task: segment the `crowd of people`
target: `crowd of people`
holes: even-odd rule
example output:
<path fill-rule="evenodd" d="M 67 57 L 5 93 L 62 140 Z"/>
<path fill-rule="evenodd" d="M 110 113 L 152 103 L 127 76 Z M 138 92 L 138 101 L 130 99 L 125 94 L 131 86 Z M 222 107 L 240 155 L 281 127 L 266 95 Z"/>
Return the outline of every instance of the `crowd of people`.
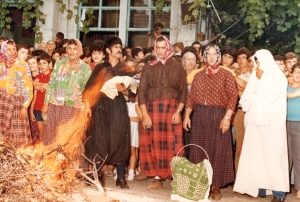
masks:
<path fill-rule="evenodd" d="M 185 47 L 181 41 L 173 44 L 160 33 L 164 25 L 157 23 L 148 35 L 147 49 L 140 46 L 123 48 L 122 40 L 116 36 L 108 36 L 106 41 L 98 40 L 91 43 L 89 47 L 83 47 L 79 39 L 64 39 L 64 33 L 58 32 L 55 41 L 41 42 L 37 48 L 23 44 L 17 44 L 11 39 L 0 38 L 1 45 L 0 60 L 0 133 L 7 143 L 17 148 L 25 145 L 42 143 L 46 145 L 53 144 L 56 138 L 63 135 L 60 131 L 69 131 L 69 122 L 83 113 L 88 120 L 80 132 L 85 134 L 82 140 L 85 144 L 84 153 L 90 159 L 96 160 L 99 178 L 115 176 L 117 187 L 129 188 L 126 180 L 154 178 L 146 189 L 155 190 L 162 188 L 165 180 L 172 179 L 170 161 L 184 145 L 195 144 L 205 149 L 213 169 L 211 195 L 213 200 L 220 200 L 222 196 L 220 189 L 234 183 L 233 191 L 254 196 L 266 196 L 267 190 L 271 190 L 274 196 L 272 202 L 283 201 L 287 193 L 291 192 L 290 183 L 297 192 L 297 198 L 300 198 L 300 108 L 300 66 L 297 55 L 293 52 L 274 56 L 266 49 L 249 51 L 245 46 L 238 49 L 228 46 L 221 49 L 211 42 L 218 37 L 213 37 L 204 43 L 203 39 Z M 197 164 L 207 157 L 198 147 L 186 147 L 178 155 L 187 157 L 191 162 Z"/>

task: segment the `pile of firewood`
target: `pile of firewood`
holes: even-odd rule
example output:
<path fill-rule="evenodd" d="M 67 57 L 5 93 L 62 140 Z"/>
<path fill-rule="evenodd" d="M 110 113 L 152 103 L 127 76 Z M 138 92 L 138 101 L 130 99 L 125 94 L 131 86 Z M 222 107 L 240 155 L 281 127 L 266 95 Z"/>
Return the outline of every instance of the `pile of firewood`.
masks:
<path fill-rule="evenodd" d="M 69 133 L 64 132 L 64 136 L 58 137 L 53 144 L 44 146 L 42 143 L 35 145 L 26 146 L 16 149 L 4 142 L 0 141 L 0 201 L 34 202 L 71 201 L 89 201 L 85 199 L 78 200 L 78 196 L 84 187 L 86 180 L 92 185 L 96 186 L 100 193 L 103 193 L 104 191 L 98 179 L 96 165 L 95 161 L 88 160 L 93 166 L 93 170 L 85 172 L 79 165 L 83 162 L 85 157 L 83 154 L 82 143 L 84 131 L 78 129 L 85 128 L 81 125 L 72 128 L 74 121 L 68 122 Z"/>

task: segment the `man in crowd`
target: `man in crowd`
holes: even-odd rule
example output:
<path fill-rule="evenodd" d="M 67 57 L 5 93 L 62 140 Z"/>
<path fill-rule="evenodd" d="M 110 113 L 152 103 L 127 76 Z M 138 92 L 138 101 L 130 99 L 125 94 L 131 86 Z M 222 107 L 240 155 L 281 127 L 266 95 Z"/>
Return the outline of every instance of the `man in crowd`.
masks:
<path fill-rule="evenodd" d="M 149 48 L 155 45 L 154 44 L 154 43 L 157 38 L 158 37 L 160 36 L 163 28 L 164 28 L 163 24 L 159 23 L 155 23 L 154 26 L 154 31 L 149 32 L 148 35 L 147 47 Z"/>
<path fill-rule="evenodd" d="M 239 160 L 243 142 L 245 130 L 244 123 L 244 119 L 245 113 L 242 109 L 241 103 L 240 105 L 239 103 L 238 108 L 238 109 L 235 115 L 234 120 L 234 135 L 236 148 L 235 151 L 235 171 L 237 172 Z M 248 65 L 249 51 L 247 48 L 243 47 L 238 50 L 237 55 L 237 62 L 239 66 L 239 70 L 240 74 L 238 78 L 246 82 L 248 82 L 250 77 L 250 74 L 248 69 Z M 239 97 L 241 97 L 245 88 L 245 86 L 236 85 L 238 86 Z"/>

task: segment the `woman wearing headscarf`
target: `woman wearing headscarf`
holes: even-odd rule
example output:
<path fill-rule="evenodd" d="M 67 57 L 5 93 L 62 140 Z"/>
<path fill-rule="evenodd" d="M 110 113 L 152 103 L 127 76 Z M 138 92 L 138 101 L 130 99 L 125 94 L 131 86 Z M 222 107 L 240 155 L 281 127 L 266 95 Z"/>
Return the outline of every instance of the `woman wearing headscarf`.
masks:
<path fill-rule="evenodd" d="M 240 100 L 243 111 L 246 112 L 244 121 L 245 125 L 245 134 L 234 189 L 234 191 L 248 194 L 255 197 L 266 195 L 266 190 L 272 190 L 274 197 L 272 202 L 283 201 L 285 198 L 285 192 L 289 192 L 289 172 L 286 127 L 286 113 L 287 101 L 286 97 L 287 81 L 275 62 L 271 53 L 267 50 L 262 49 L 256 52 L 253 57 L 258 60 L 253 60 L 255 66 L 245 90 Z"/>
<path fill-rule="evenodd" d="M 204 54 L 204 62 L 206 69 L 196 74 L 192 84 L 190 92 L 188 96 L 185 111 L 185 116 L 183 126 L 185 130 L 191 130 L 191 144 L 196 144 L 202 147 L 207 153 L 213 169 L 213 175 L 211 195 L 214 200 L 219 200 L 223 197 L 220 192 L 220 188 L 234 181 L 234 173 L 231 135 L 230 126 L 230 118 L 235 108 L 238 96 L 235 80 L 231 72 L 220 67 L 221 55 L 220 49 L 217 45 L 211 44 L 206 47 Z M 204 152 L 199 148 L 194 146 L 190 148 L 190 155 L 189 160 L 194 163 L 198 163 L 204 160 L 206 156 Z M 190 115 L 194 109 L 192 121 L 190 119 Z"/>
<path fill-rule="evenodd" d="M 180 63 L 172 58 L 173 52 L 172 48 L 168 39 L 164 36 L 160 36 L 156 39 L 154 47 L 156 58 L 146 65 L 143 69 L 141 76 L 139 91 L 138 96 L 138 101 L 142 111 L 142 120 L 143 126 L 140 132 L 140 165 L 143 173 L 148 177 L 154 177 L 154 181 L 146 188 L 153 190 L 160 189 L 163 185 L 162 180 L 169 179 L 172 177 L 170 166 L 170 161 L 183 146 L 181 112 L 184 106 L 187 94 L 186 73 L 181 63 Z"/>
<path fill-rule="evenodd" d="M 33 91 L 32 80 L 31 74 L 26 62 L 17 58 L 17 50 L 16 45 L 12 39 L 3 42 L 1 47 L 0 58 L 0 134 L 4 135 L 6 141 L 10 144 L 17 148 L 21 146 L 26 144 L 30 144 L 32 140 L 29 126 L 28 113 L 28 108 L 32 99 L 33 95 Z"/>
<path fill-rule="evenodd" d="M 78 132 L 80 125 L 74 125 L 70 129 L 70 120 L 74 120 L 74 117 L 78 116 L 79 113 L 83 107 L 82 98 L 82 92 L 92 72 L 92 68 L 79 58 L 83 54 L 81 42 L 76 39 L 70 39 L 68 43 L 67 50 L 68 58 L 66 58 L 56 62 L 54 68 L 46 93 L 44 103 L 42 110 L 42 115 L 45 115 L 48 111 L 48 118 L 43 139 L 44 144 L 47 145 L 52 144 L 58 136 L 62 136 L 66 133 L 71 133 Z"/>

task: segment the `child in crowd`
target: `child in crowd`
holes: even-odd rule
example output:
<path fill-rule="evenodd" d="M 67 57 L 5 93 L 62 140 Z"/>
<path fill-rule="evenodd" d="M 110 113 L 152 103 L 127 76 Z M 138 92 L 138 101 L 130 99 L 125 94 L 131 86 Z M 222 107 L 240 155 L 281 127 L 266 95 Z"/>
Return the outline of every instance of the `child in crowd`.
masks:
<path fill-rule="evenodd" d="M 59 50 L 54 50 L 52 53 L 52 57 L 55 61 L 55 62 L 59 60 L 60 60 L 60 55 Z M 54 66 L 54 65 L 53 64 L 53 66 Z"/>
<path fill-rule="evenodd" d="M 131 150 L 128 175 L 128 179 L 129 181 L 133 180 L 133 179 L 135 175 L 135 171 L 137 171 L 138 154 L 139 142 L 139 123 L 142 117 L 141 109 L 139 107 L 137 101 L 137 94 L 134 94 L 129 96 L 127 100 L 128 114 L 130 119 L 131 141 Z M 136 76 L 137 66 L 137 62 L 132 58 L 127 58 L 124 62 L 124 69 L 128 74 L 128 76 L 134 75 L 135 74 Z M 138 72 L 139 76 L 140 76 L 140 71 Z"/>
<path fill-rule="evenodd" d="M 96 42 L 98 43 L 93 43 L 89 46 L 89 50 L 91 55 L 91 63 L 89 64 L 92 69 L 93 71 L 95 67 L 98 64 L 102 63 L 104 58 L 105 58 L 105 53 L 106 53 L 105 49 L 106 47 L 104 42 Z"/>
<path fill-rule="evenodd" d="M 294 52 L 289 52 L 284 55 L 285 61 L 284 60 L 285 64 L 286 70 L 285 74 L 288 79 L 288 82 L 289 84 L 292 83 L 292 79 L 290 75 L 291 73 L 292 66 L 297 63 L 298 59 L 297 53 L 296 55 Z"/>
<path fill-rule="evenodd" d="M 275 55 L 274 58 L 275 61 L 279 67 L 282 72 L 285 73 L 286 71 L 285 63 L 284 62 L 285 58 L 283 56 L 279 55 Z"/>
<path fill-rule="evenodd" d="M 28 58 L 27 61 L 28 64 L 33 78 L 35 78 L 35 76 L 39 74 L 38 61 L 37 62 L 38 58 L 37 56 L 32 56 Z"/>
<path fill-rule="evenodd" d="M 36 56 L 30 56 L 27 60 L 27 62 L 29 66 L 33 80 L 39 74 L 38 57 Z M 33 143 L 36 143 L 38 140 L 38 131 L 36 122 L 32 122 L 30 118 L 29 120 L 30 124 L 31 135 L 33 140 Z M 40 83 L 33 81 L 33 83 L 34 89 Z M 30 116 L 30 109 L 29 111 L 28 110 Z M 31 105 L 32 107 L 32 104 Z"/>
<path fill-rule="evenodd" d="M 45 126 L 43 118 L 41 114 L 41 110 L 43 106 L 46 91 L 45 87 L 41 89 L 42 90 L 36 89 L 34 91 L 34 96 L 30 109 L 30 117 L 32 122 L 36 122 L 39 135 L 39 141 L 41 141 L 43 137 L 44 133 L 44 128 Z M 50 56 L 46 54 L 42 54 L 39 58 L 38 61 L 40 68 L 41 73 L 36 76 L 35 79 L 38 79 L 40 84 L 41 82 L 44 86 L 44 84 L 48 84 L 50 80 L 52 71 L 51 70 L 52 61 Z"/>
<path fill-rule="evenodd" d="M 130 126 L 131 132 L 131 147 L 130 162 L 129 166 L 128 179 L 129 181 L 133 180 L 135 171 L 137 172 L 138 153 L 139 143 L 139 123 L 141 119 L 142 121 L 142 113 L 137 101 L 137 96 L 135 96 L 127 102 L 128 111 L 128 115 L 129 115 L 131 127 Z"/>
<path fill-rule="evenodd" d="M 90 64 L 91 62 L 91 56 L 90 52 L 89 47 L 84 47 L 83 50 L 83 55 L 79 58 L 82 59 L 85 63 Z"/>
<path fill-rule="evenodd" d="M 142 48 L 138 47 L 134 48 L 133 48 L 131 52 L 132 56 L 132 58 L 134 58 L 137 62 L 143 59 L 144 57 L 144 53 Z"/>
<path fill-rule="evenodd" d="M 184 48 L 184 44 L 182 42 L 178 42 L 173 45 L 174 51 L 174 55 L 178 55 L 181 56 L 181 53 Z"/>
<path fill-rule="evenodd" d="M 59 54 L 61 59 L 69 57 L 68 56 L 66 52 L 66 47 L 64 47 L 59 50 Z"/>

